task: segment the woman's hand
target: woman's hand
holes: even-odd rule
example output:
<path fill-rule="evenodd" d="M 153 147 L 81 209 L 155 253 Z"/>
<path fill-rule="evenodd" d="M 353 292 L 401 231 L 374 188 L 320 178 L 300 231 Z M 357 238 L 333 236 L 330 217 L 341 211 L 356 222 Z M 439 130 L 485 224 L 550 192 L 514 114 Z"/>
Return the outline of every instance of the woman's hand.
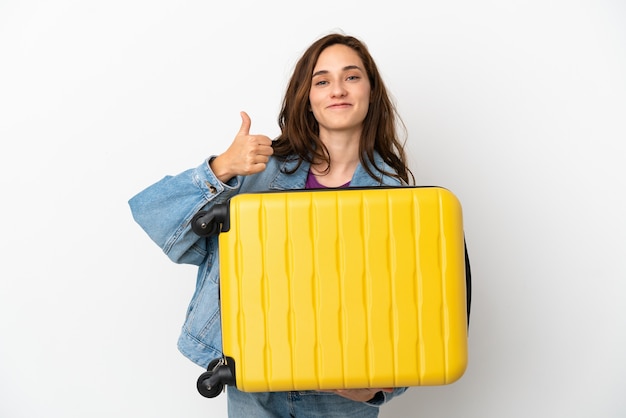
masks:
<path fill-rule="evenodd" d="M 367 389 L 345 389 L 331 390 L 327 391 L 338 395 L 351 400 L 359 402 L 366 402 L 370 400 L 380 391 L 389 393 L 393 391 L 393 388 L 369 388 Z"/>
<path fill-rule="evenodd" d="M 242 119 L 242 123 L 239 131 L 235 137 L 232 143 L 226 151 L 211 161 L 210 165 L 213 172 L 220 181 L 225 182 L 238 175 L 251 175 L 262 171 L 266 168 L 266 164 L 273 153 L 272 142 L 270 138 L 264 135 L 250 135 L 251 120 L 247 113 L 242 111 L 240 114 Z"/>

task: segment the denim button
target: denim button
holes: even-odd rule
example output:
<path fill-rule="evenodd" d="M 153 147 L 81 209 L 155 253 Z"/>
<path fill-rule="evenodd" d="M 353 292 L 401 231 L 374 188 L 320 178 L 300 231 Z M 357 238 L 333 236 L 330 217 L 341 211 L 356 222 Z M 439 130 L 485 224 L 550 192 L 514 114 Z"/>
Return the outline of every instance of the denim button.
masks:
<path fill-rule="evenodd" d="M 217 193 L 217 191 L 216 187 L 212 185 L 209 181 L 205 181 L 205 185 L 209 188 L 210 192 L 213 194 Z"/>

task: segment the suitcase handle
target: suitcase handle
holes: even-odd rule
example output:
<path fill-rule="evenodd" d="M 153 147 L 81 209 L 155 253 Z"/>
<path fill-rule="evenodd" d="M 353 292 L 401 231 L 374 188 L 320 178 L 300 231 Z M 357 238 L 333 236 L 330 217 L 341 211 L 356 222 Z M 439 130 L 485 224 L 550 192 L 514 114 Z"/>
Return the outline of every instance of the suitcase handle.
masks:
<path fill-rule="evenodd" d="M 464 237 L 465 266 L 466 276 L 466 295 L 467 311 L 467 315 L 468 329 L 469 327 L 471 306 L 472 287 L 471 272 L 471 268 L 470 261 L 467 249 L 467 245 Z"/>
<path fill-rule="evenodd" d="M 205 211 L 200 211 L 195 214 L 191 221 L 192 230 L 199 236 L 206 237 L 219 234 L 221 232 L 229 231 L 229 225 L 228 218 L 229 220 L 228 205 L 226 204 L 218 204 Z"/>

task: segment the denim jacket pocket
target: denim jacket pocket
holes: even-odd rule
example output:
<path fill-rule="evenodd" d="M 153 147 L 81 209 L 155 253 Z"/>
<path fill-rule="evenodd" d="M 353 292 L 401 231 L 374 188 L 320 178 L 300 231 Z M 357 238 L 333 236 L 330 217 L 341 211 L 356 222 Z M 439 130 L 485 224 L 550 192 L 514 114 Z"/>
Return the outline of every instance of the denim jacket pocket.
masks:
<path fill-rule="evenodd" d="M 219 291 L 219 267 L 217 261 L 210 258 L 218 258 L 218 252 L 215 245 L 209 245 L 208 258 L 198 271 L 196 289 L 188 307 L 182 334 L 179 343 L 179 349 L 188 357 L 204 367 L 212 358 L 205 358 L 206 356 L 213 357 L 221 356 L 222 345 L 221 336 L 221 321 Z"/>

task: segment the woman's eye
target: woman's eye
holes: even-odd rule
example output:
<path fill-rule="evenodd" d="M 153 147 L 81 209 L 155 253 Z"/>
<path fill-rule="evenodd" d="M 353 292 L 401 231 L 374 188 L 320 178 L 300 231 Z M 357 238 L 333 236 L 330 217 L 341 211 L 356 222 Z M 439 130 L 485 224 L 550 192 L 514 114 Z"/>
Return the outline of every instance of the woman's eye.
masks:
<path fill-rule="evenodd" d="M 326 85 L 328 82 L 324 80 L 319 80 L 321 81 L 318 81 L 314 84 L 317 86 Z"/>
<path fill-rule="evenodd" d="M 361 78 L 357 75 L 351 75 L 347 77 L 347 80 L 357 80 Z"/>

